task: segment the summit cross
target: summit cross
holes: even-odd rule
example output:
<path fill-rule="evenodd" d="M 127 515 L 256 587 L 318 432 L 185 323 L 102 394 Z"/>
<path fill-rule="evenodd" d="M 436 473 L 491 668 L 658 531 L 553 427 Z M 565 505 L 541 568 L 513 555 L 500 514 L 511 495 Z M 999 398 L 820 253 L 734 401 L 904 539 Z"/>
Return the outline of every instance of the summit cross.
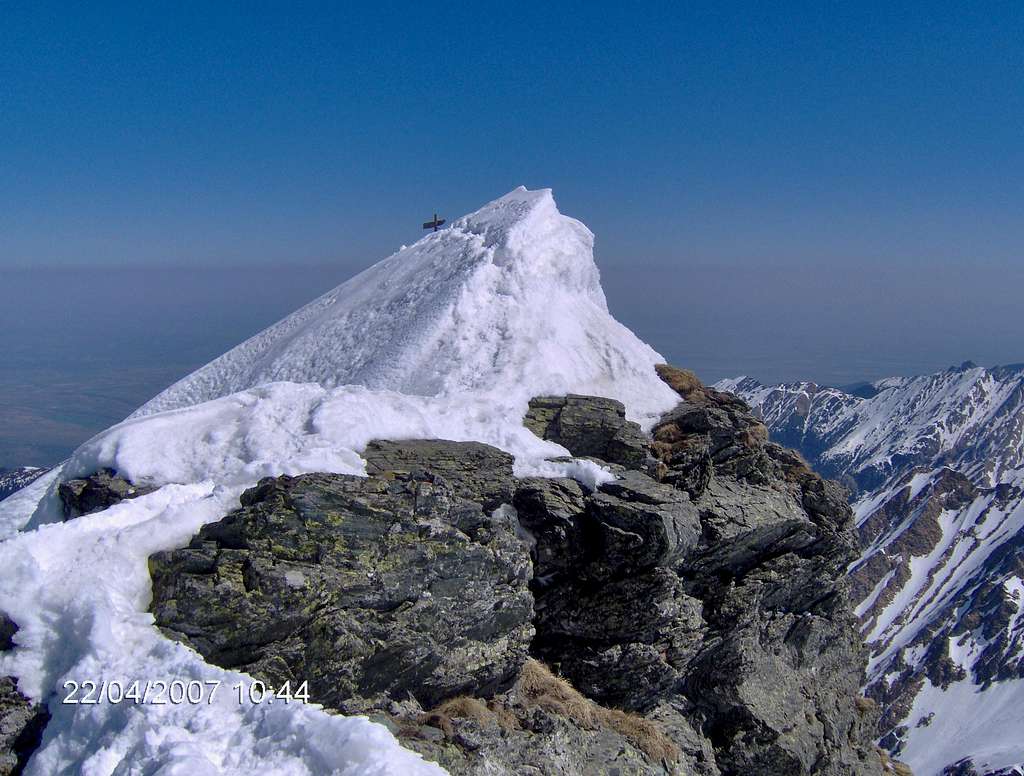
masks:
<path fill-rule="evenodd" d="M 425 222 L 423 225 L 423 229 L 430 229 L 432 228 L 434 232 L 437 232 L 439 227 L 447 221 L 443 218 L 439 219 L 435 211 L 432 221 Z"/>

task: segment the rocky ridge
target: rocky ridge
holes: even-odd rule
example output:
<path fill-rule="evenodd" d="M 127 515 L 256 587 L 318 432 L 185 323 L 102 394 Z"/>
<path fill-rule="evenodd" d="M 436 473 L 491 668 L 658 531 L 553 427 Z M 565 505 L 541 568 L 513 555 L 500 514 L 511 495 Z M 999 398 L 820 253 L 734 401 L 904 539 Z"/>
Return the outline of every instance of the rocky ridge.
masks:
<path fill-rule="evenodd" d="M 38 746 L 49 715 L 45 708 L 34 704 L 19 691 L 16 678 L 8 676 L 0 676 L 0 776 L 15 776 L 23 771 L 32 753 Z M 14 637 L 18 630 L 17 625 L 0 612 L 0 653 L 14 648 Z"/>
<path fill-rule="evenodd" d="M 308 680 L 313 699 L 339 711 L 367 713 L 392 728 L 404 743 L 457 773 L 881 774 L 883 765 L 869 740 L 877 712 L 857 694 L 865 658 L 848 604 L 844 567 L 857 555 L 851 517 L 842 489 L 815 476 L 795 455 L 768 442 L 765 428 L 739 400 L 701 385 L 686 372 L 664 368 L 661 373 L 683 400 L 653 428 L 653 443 L 624 419 L 621 404 L 597 397 L 540 397 L 532 402 L 526 425 L 574 453 L 604 462 L 616 478 L 592 491 L 573 479 L 513 478 L 510 456 L 484 445 L 436 440 L 372 442 L 366 450 L 368 477 L 316 474 L 266 479 L 243 495 L 240 509 L 202 529 L 187 548 L 152 556 L 153 612 L 159 625 L 216 664 L 245 670 L 273 685 Z"/>
<path fill-rule="evenodd" d="M 887 769 L 870 739 L 879 715 L 874 703 L 858 695 L 866 658 L 849 605 L 844 569 L 858 552 L 844 490 L 818 477 L 795 454 L 768 441 L 765 427 L 739 399 L 700 384 L 689 372 L 662 366 L 658 372 L 682 399 L 646 436 L 625 417 L 621 404 L 596 396 L 537 397 L 524 420 L 533 431 L 607 467 L 616 477 L 593 490 L 572 478 L 515 478 L 510 455 L 484 444 L 440 440 L 372 441 L 365 450 L 368 477 L 320 474 L 266 478 L 243 494 L 238 510 L 202 528 L 187 547 L 151 556 L 152 610 L 159 627 L 218 665 L 243 670 L 274 687 L 308 682 L 311 699 L 344 713 L 365 713 L 390 728 L 404 744 L 458 774 L 858 774 L 881 774 Z M 75 520 L 141 492 L 114 471 L 102 471 L 60 486 L 66 518 Z"/>

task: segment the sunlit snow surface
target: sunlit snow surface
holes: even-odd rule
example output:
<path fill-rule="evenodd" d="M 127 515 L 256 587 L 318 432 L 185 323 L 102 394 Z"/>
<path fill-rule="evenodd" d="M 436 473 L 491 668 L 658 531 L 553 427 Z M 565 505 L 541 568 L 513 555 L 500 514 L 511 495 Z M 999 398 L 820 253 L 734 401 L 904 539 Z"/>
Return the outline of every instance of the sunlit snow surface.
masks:
<path fill-rule="evenodd" d="M 146 610 L 151 593 L 146 560 L 153 552 L 185 545 L 199 528 L 237 506 L 239 494 L 263 476 L 318 471 L 364 474 L 360 452 L 372 438 L 439 438 L 487 442 L 515 454 L 517 474 L 570 475 L 592 484 L 611 476 L 589 462 L 551 463 L 546 458 L 567 454 L 560 446 L 541 441 L 521 426 L 528 398 L 545 393 L 589 393 L 621 399 L 630 417 L 648 425 L 677 400 L 652 369 L 662 358 L 609 315 L 592 255 L 592 235 L 582 224 L 559 213 L 550 192 L 519 189 L 384 260 L 187 377 L 142 407 L 133 417 L 82 445 L 63 467 L 0 503 L 0 608 L 18 623 L 17 650 L 0 657 L 0 675 L 17 675 L 23 692 L 48 704 L 53 717 L 28 773 L 143 774 L 269 773 L 292 774 L 423 774 L 444 772 L 400 747 L 385 729 L 366 720 L 327 714 L 315 706 L 239 703 L 229 685 L 245 677 L 207 665 L 197 654 L 160 636 Z M 223 681 L 213 705 L 61 704 L 61 686 L 67 680 L 195 680 Z M 60 522 L 56 483 L 109 465 L 139 484 L 162 485 L 156 492 L 67 523 Z"/>
<path fill-rule="evenodd" d="M 451 397 L 468 392 L 509 405 L 541 393 L 584 392 L 623 400 L 632 419 L 650 422 L 678 398 L 651 371 L 661 357 L 610 316 L 592 255 L 593 235 L 581 222 L 559 214 L 549 190 L 528 191 L 520 188 L 382 261 L 175 384 L 142 407 L 136 415 L 183 407 L 273 381 L 314 382 L 328 387 L 349 384 L 416 395 Z"/>

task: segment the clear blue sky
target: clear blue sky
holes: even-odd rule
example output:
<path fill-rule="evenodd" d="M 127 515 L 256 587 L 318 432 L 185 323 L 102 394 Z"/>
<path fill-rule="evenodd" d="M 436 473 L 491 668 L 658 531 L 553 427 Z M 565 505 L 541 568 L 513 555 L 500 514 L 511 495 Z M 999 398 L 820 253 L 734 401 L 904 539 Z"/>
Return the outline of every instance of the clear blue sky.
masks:
<path fill-rule="evenodd" d="M 0 27 L 0 267 L 108 264 L 198 265 L 368 263 L 419 237 L 419 223 L 434 211 L 457 216 L 519 184 L 552 187 L 563 211 L 581 218 L 595 230 L 603 266 L 835 265 L 990 266 L 1020 263 L 1024 236 L 1024 6 L 1017 2 L 707 4 L 651 3 L 329 3 L 3 3 Z"/>

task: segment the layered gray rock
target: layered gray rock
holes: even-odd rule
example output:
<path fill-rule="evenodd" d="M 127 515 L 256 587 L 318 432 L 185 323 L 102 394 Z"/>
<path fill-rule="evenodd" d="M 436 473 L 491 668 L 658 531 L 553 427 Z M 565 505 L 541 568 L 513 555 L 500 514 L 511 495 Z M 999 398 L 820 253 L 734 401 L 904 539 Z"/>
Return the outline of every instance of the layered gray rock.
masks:
<path fill-rule="evenodd" d="M 539 433 L 607 463 L 616 479 L 592 490 L 571 479 L 513 478 L 510 457 L 484 445 L 440 441 L 374 442 L 366 450 L 368 478 L 321 474 L 267 479 L 243 495 L 241 508 L 202 530 L 188 548 L 152 557 L 154 616 L 168 634 L 192 645 L 213 663 L 249 671 L 272 684 L 308 679 L 313 700 L 342 711 L 367 713 L 390 727 L 403 743 L 459 774 L 641 774 L 878 776 L 883 765 L 870 740 L 878 709 L 858 694 L 866 660 L 850 609 L 844 569 L 857 552 L 852 517 L 841 489 L 816 477 L 798 456 L 766 441 L 764 428 L 736 398 L 703 387 L 684 373 L 665 373 L 683 400 L 654 429 L 654 440 L 632 441 L 629 456 L 613 443 L 627 426 L 612 402 L 584 397 L 548 397 L 533 403 L 527 423 Z"/>
<path fill-rule="evenodd" d="M 451 442 L 443 440 L 406 440 L 402 441 L 374 440 L 368 444 L 363 454 L 369 475 L 388 477 L 398 475 L 420 476 L 429 471 L 434 479 L 440 478 L 449 486 L 456 497 L 476 502 L 487 512 L 505 503 L 511 503 L 515 487 L 513 477 L 513 456 L 491 446 L 475 442 Z"/>
<path fill-rule="evenodd" d="M 690 494 L 702 520 L 701 541 L 678 567 L 688 593 L 701 600 L 705 627 L 696 657 L 685 667 L 681 693 L 693 703 L 723 773 L 862 774 L 881 772 L 881 763 L 871 744 L 871 727 L 875 719 L 857 699 L 867 660 L 850 607 L 845 568 L 858 554 L 852 516 L 841 488 L 816 476 L 798 456 L 767 441 L 763 426 L 737 398 L 683 379 L 682 403 L 654 427 L 655 448 L 665 467 L 665 478 Z"/>
<path fill-rule="evenodd" d="M 631 468 L 644 468 L 649 457 L 649 444 L 638 424 L 626 419 L 622 402 L 606 398 L 575 395 L 536 397 L 530 401 L 524 424 L 542 438 L 561 445 L 577 457 L 592 457 Z"/>
<path fill-rule="evenodd" d="M 583 693 L 604 703 L 632 710 L 648 710 L 673 693 L 681 678 L 679 667 L 690 657 L 699 638 L 701 624 L 700 603 L 685 593 L 683 580 L 672 569 L 698 541 L 700 529 L 699 515 L 686 494 L 634 471 L 626 471 L 616 480 L 587 495 L 570 480 L 526 479 L 517 492 L 515 503 L 521 524 L 535 539 L 536 654 L 562 671 Z"/>
<path fill-rule="evenodd" d="M 352 713 L 411 696 L 426 707 L 463 692 L 494 693 L 511 685 L 524 659 L 532 636 L 532 598 L 526 586 L 532 569 L 526 547 L 516 536 L 514 520 L 500 509 L 489 515 L 478 504 L 458 498 L 449 486 L 429 475 L 394 474 L 367 478 L 324 474 L 266 479 L 242 496 L 242 507 L 220 522 L 206 526 L 186 549 L 155 555 L 151 560 L 154 594 L 152 608 L 159 625 L 191 644 L 212 663 L 246 670 L 274 685 L 307 680 L 313 697 L 331 707 Z"/>
<path fill-rule="evenodd" d="M 63 518 L 68 520 L 104 510 L 126 499 L 134 498 L 152 492 L 154 488 L 147 486 L 137 486 L 108 467 L 88 476 L 64 481 L 58 487 L 58 493 L 63 505 Z"/>

